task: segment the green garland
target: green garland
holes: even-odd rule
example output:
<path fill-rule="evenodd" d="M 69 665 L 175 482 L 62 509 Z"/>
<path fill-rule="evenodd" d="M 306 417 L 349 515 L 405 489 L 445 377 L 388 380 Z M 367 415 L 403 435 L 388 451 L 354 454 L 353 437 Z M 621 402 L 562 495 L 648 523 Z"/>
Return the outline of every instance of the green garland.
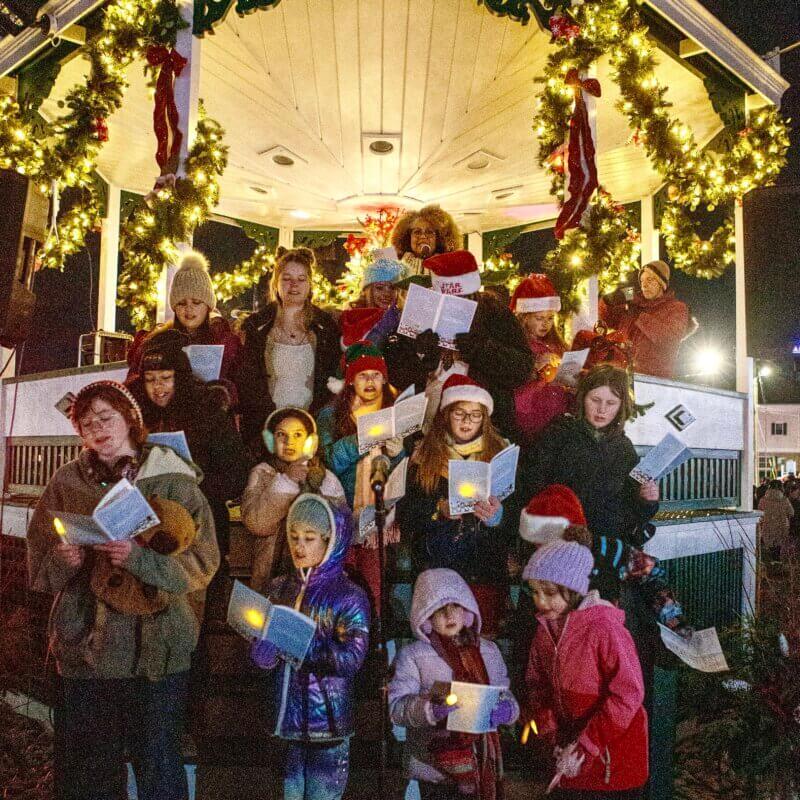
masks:
<path fill-rule="evenodd" d="M 664 233 L 670 257 L 677 268 L 699 277 L 716 277 L 734 260 L 730 239 L 732 220 L 728 217 L 707 242 L 700 239 L 688 214 L 703 202 L 711 209 L 729 200 L 738 199 L 754 188 L 771 184 L 784 165 L 789 142 L 787 128 L 776 109 L 763 110 L 754 115 L 730 151 L 718 156 L 701 150 L 688 127 L 670 115 L 666 92 L 655 76 L 656 61 L 646 28 L 640 21 L 634 0 L 588 0 L 566 12 L 573 26 L 571 32 L 555 39 L 556 49 L 549 55 L 533 125 L 539 142 L 538 162 L 551 172 L 552 193 L 561 200 L 564 196 L 565 180 L 555 156 L 568 138 L 573 93 L 563 80 L 569 70 L 588 71 L 602 55 L 609 55 L 613 78 L 621 93 L 619 108 L 625 114 L 637 140 L 643 145 L 651 162 L 670 188 Z M 584 255 L 594 266 L 604 261 L 604 252 L 592 250 L 593 236 Z M 548 263 L 564 268 L 566 255 L 554 255 Z"/>
<path fill-rule="evenodd" d="M 272 272 L 276 262 L 276 256 L 272 249 L 264 245 L 258 245 L 252 255 L 228 272 L 221 272 L 212 276 L 212 283 L 216 297 L 219 302 L 228 302 L 243 292 L 255 286 L 264 275 Z"/>
<path fill-rule="evenodd" d="M 125 266 L 120 276 L 118 291 L 121 304 L 130 307 L 131 321 L 138 327 L 142 327 L 152 322 L 151 315 L 156 306 L 158 280 L 164 268 L 177 261 L 176 243 L 189 241 L 194 228 L 206 220 L 219 199 L 219 178 L 227 165 L 228 148 L 223 143 L 224 131 L 218 123 L 203 116 L 201 107 L 201 117 L 198 123 L 196 137 L 184 164 L 186 176 L 177 178 L 173 185 L 165 184 L 146 198 L 130 217 L 122 233 L 121 248 L 125 255 Z"/>

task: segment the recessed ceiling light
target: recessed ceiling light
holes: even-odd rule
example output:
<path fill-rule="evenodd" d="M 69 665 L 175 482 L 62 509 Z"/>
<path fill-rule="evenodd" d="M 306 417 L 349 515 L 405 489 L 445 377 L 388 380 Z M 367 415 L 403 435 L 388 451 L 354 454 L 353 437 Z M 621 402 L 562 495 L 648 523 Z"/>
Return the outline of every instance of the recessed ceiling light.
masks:
<path fill-rule="evenodd" d="M 394 149 L 394 144 L 386 140 L 380 139 L 373 141 L 368 145 L 371 152 L 377 155 L 385 155 L 392 152 Z"/>
<path fill-rule="evenodd" d="M 275 164 L 282 166 L 291 166 L 295 163 L 294 159 L 284 154 L 279 153 L 272 156 L 272 159 Z"/>
<path fill-rule="evenodd" d="M 467 168 L 471 170 L 480 170 L 486 168 L 489 164 L 489 158 L 485 156 L 481 156 L 467 163 Z"/>

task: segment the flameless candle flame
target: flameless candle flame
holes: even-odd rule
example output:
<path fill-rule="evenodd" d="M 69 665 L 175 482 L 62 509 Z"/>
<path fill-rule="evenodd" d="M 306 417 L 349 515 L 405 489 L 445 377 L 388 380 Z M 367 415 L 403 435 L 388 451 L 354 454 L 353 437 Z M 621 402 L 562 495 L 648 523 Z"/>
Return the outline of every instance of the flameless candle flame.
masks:
<path fill-rule="evenodd" d="M 538 735 L 538 728 L 536 724 L 535 720 L 530 720 L 530 722 L 526 724 L 523 730 L 521 738 L 521 742 L 524 746 L 526 744 L 529 738 L 531 731 L 534 735 Z"/>
<path fill-rule="evenodd" d="M 368 435 L 372 437 L 377 437 L 383 434 L 385 428 L 381 425 L 374 425 L 368 430 Z"/>
<path fill-rule="evenodd" d="M 476 488 L 474 484 L 470 483 L 462 483 L 459 488 L 459 492 L 460 496 L 470 499 L 476 496 Z"/>
<path fill-rule="evenodd" d="M 59 518 L 55 517 L 53 520 L 53 526 L 57 534 L 62 537 L 66 536 L 66 529 L 63 523 Z"/>
<path fill-rule="evenodd" d="M 454 693 L 449 693 L 445 699 L 445 704 L 448 706 L 455 706 L 458 701 L 458 696 Z"/>
<path fill-rule="evenodd" d="M 265 619 L 263 613 L 256 609 L 247 609 L 244 613 L 244 617 L 246 622 L 253 627 L 260 629 L 263 627 Z"/>

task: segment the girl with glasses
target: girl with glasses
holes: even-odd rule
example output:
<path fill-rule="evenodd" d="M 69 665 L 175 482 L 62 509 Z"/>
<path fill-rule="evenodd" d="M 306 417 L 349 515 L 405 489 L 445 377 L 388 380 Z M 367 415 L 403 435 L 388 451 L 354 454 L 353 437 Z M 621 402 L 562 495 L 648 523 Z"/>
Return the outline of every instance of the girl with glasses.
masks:
<path fill-rule="evenodd" d="M 450 460 L 489 461 L 509 444 L 497 431 L 490 418 L 495 404 L 487 390 L 466 376 L 453 375 L 444 382 L 439 409 L 413 458 L 409 471 L 406 496 L 400 502 L 398 515 L 401 531 L 410 539 L 414 568 L 417 573 L 429 568 L 443 568 L 455 570 L 467 581 L 480 606 L 485 635 L 496 635 L 505 606 L 507 587 L 507 536 L 503 506 L 496 497 L 477 503 L 473 513 L 451 516 L 449 509 L 448 477 Z"/>

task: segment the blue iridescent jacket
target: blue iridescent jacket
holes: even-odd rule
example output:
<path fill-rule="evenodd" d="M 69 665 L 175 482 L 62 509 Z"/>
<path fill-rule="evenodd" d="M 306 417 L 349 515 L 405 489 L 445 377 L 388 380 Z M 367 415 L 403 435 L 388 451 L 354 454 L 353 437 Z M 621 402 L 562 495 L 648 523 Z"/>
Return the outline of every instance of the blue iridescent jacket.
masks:
<path fill-rule="evenodd" d="M 305 581 L 299 570 L 272 580 L 267 595 L 272 602 L 296 608 L 316 621 L 317 630 L 303 664 L 297 669 L 282 661 L 275 671 L 275 702 L 272 706 L 271 726 L 275 735 L 285 739 L 316 741 L 341 739 L 353 734 L 353 680 L 364 662 L 368 648 L 369 626 L 369 601 L 366 593 L 347 578 L 343 571 L 343 564 L 352 535 L 352 518 L 347 507 L 331 507 L 333 533 L 324 561 L 311 571 Z"/>

